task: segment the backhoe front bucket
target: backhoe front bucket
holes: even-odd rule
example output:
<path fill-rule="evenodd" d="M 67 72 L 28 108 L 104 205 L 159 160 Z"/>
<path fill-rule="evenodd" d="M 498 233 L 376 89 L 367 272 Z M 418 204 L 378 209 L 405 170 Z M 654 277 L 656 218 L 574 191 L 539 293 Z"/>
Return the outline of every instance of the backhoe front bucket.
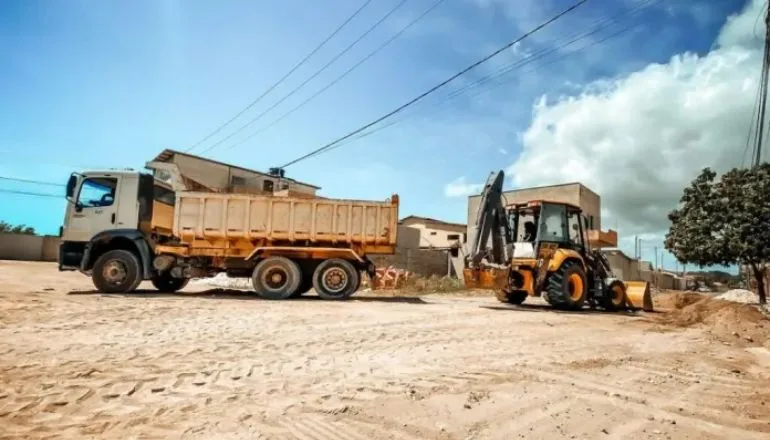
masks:
<path fill-rule="evenodd" d="M 498 290 L 507 288 L 509 269 L 488 268 L 478 269 L 471 269 L 467 268 L 463 270 L 465 286 L 468 289 L 481 289 Z"/>
<path fill-rule="evenodd" d="M 626 296 L 628 301 L 633 308 L 639 308 L 649 312 L 653 311 L 653 306 L 649 283 L 645 281 L 626 281 L 624 282 L 626 289 Z"/>

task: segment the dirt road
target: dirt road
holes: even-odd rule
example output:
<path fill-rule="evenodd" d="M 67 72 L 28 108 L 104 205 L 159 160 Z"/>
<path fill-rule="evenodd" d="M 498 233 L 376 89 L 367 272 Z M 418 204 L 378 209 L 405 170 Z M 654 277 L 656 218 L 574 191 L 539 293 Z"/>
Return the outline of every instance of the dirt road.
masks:
<path fill-rule="evenodd" d="M 0 262 L 0 439 L 64 438 L 307 439 L 575 439 L 770 439 L 770 353 L 761 341 L 720 341 L 700 328 L 678 329 L 655 324 L 649 314 L 560 313 L 539 306 L 508 308 L 487 297 L 430 296 L 419 298 L 360 297 L 353 301 L 336 303 L 310 299 L 279 302 L 260 301 L 249 295 L 220 295 L 188 289 L 182 294 L 105 295 L 93 293 L 89 279 L 77 273 L 60 274 L 52 264 Z"/>

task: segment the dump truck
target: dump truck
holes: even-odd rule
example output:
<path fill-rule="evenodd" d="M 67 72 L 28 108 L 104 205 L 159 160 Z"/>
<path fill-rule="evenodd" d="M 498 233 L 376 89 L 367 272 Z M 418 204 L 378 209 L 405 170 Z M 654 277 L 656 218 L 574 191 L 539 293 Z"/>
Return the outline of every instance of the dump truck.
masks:
<path fill-rule="evenodd" d="M 609 311 L 636 309 L 653 310 L 649 285 L 646 281 L 621 280 L 613 272 L 607 259 L 601 252 L 602 247 L 617 247 L 617 232 L 588 229 L 588 222 L 580 207 L 569 203 L 547 200 L 530 200 L 523 203 L 503 204 L 503 171 L 491 173 L 483 189 L 473 237 L 463 272 L 466 287 L 493 290 L 499 301 L 519 305 L 529 297 L 541 297 L 552 306 L 560 309 L 579 310 L 588 304 L 592 308 L 600 307 Z"/>
<path fill-rule="evenodd" d="M 60 271 L 78 271 L 91 277 L 98 291 L 120 293 L 134 291 L 142 281 L 149 280 L 158 290 L 172 292 L 184 288 L 190 279 L 211 277 L 224 271 L 229 277 L 250 278 L 256 294 L 267 299 L 287 299 L 301 295 L 313 288 L 321 298 L 333 300 L 348 299 L 360 286 L 362 276 L 374 277 L 376 268 L 368 256 L 375 254 L 394 254 L 396 245 L 399 199 L 396 193 L 384 201 L 371 201 L 283 196 L 272 194 L 241 194 L 188 191 L 178 183 L 169 183 L 148 173 L 131 170 L 99 170 L 72 174 L 66 186 L 67 205 L 62 227 L 58 262 Z"/>

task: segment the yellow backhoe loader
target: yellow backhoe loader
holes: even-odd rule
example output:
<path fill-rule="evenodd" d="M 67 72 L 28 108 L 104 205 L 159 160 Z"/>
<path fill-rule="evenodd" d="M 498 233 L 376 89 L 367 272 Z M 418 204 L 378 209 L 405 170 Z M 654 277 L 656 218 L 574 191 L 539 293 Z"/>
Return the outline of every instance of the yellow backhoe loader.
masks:
<path fill-rule="evenodd" d="M 529 296 L 541 296 L 555 308 L 578 310 L 588 305 L 592 308 L 600 307 L 607 310 L 641 309 L 652 312 L 653 307 L 648 283 L 643 281 L 623 281 L 614 276 L 607 258 L 598 249 L 602 247 L 616 247 L 618 235 L 613 231 L 588 230 L 588 222 L 580 207 L 566 203 L 542 200 L 536 200 L 504 206 L 502 192 L 504 173 L 500 171 L 490 175 L 481 196 L 474 237 L 465 260 L 464 277 L 466 287 L 495 290 L 498 301 L 520 305 Z"/>

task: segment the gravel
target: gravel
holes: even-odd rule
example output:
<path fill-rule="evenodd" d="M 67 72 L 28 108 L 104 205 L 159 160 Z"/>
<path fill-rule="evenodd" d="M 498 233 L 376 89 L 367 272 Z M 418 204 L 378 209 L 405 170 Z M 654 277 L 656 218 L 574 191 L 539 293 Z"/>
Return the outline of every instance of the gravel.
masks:
<path fill-rule="evenodd" d="M 251 280 L 248 278 L 230 278 L 224 273 L 220 273 L 211 278 L 192 279 L 191 283 L 197 285 L 203 285 L 226 289 L 252 290 Z"/>

